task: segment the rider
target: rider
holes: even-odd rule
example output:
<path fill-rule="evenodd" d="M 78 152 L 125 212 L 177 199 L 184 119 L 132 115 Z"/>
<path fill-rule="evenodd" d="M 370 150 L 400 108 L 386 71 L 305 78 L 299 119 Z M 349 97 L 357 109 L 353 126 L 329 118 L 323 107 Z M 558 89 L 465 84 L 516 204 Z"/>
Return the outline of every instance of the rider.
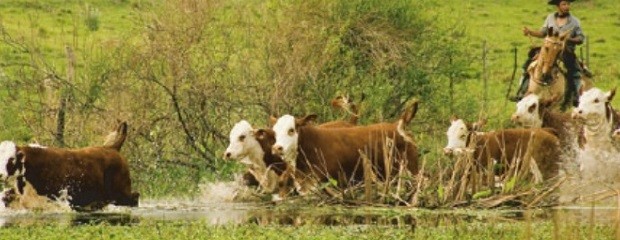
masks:
<path fill-rule="evenodd" d="M 549 0 L 548 5 L 556 5 L 557 11 L 548 15 L 542 27 L 539 31 L 532 30 L 526 27 L 522 28 L 525 36 L 533 36 L 538 38 L 542 38 L 546 37 L 549 28 L 558 29 L 560 34 L 570 30 L 571 32 L 566 41 L 566 46 L 562 54 L 561 58 L 567 71 L 567 90 L 569 95 L 565 98 L 567 101 L 573 97 L 573 104 L 576 104 L 578 97 L 578 90 L 580 86 L 580 67 L 576 57 L 575 51 L 576 45 L 582 44 L 585 38 L 581 28 L 580 21 L 574 16 L 570 14 L 570 3 L 575 0 Z M 510 98 L 515 101 L 520 100 L 527 91 L 529 80 L 529 75 L 527 72 L 527 68 L 532 61 L 531 56 L 529 56 L 526 62 L 523 66 L 524 72 L 521 79 L 521 84 L 516 96 Z"/>

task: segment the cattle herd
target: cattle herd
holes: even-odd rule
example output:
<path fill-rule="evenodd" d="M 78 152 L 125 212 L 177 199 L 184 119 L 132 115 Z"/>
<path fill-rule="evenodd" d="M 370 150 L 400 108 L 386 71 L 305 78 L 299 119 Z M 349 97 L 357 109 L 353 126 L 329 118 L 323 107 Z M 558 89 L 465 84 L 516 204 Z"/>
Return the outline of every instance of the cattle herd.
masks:
<path fill-rule="evenodd" d="M 291 195 L 307 195 L 319 190 L 322 184 L 333 180 L 341 188 L 364 183 L 369 168 L 378 180 L 390 179 L 403 170 L 413 175 L 419 174 L 419 151 L 413 136 L 406 128 L 418 112 L 418 101 L 410 101 L 396 121 L 358 125 L 358 111 L 356 105 L 345 97 L 336 97 L 331 104 L 347 111 L 352 115 L 349 121 L 334 121 L 317 124 L 317 116 L 312 114 L 302 117 L 287 115 L 271 118 L 269 127 L 255 128 L 246 120 L 240 120 L 230 131 L 230 142 L 222 157 L 243 163 L 248 168 L 243 177 L 246 185 L 255 186 L 263 194 L 271 194 L 274 200 L 281 200 Z M 577 158 L 580 154 L 603 153 L 603 158 L 620 158 L 620 114 L 610 105 L 616 90 L 605 92 L 596 87 L 581 93 L 578 106 L 568 113 L 553 107 L 556 99 L 540 99 L 536 94 L 529 94 L 517 103 L 515 112 L 511 119 L 519 128 L 483 132 L 484 119 L 471 124 L 453 115 L 447 131 L 447 144 L 443 151 L 447 156 L 472 158 L 476 166 L 495 169 L 494 174 L 500 174 L 508 168 L 494 168 L 498 165 L 517 165 L 532 173 L 532 181 L 543 182 L 559 175 L 564 161 Z M 0 142 L 0 175 L 6 188 L 2 193 L 3 204 L 8 207 L 29 189 L 46 198 L 54 200 L 64 196 L 74 210 L 100 209 L 109 204 L 128 206 L 138 206 L 139 194 L 132 191 L 128 161 L 119 153 L 127 135 L 127 124 L 123 122 L 103 146 L 74 149 L 55 148 L 36 145 L 18 146 L 10 141 Z"/>

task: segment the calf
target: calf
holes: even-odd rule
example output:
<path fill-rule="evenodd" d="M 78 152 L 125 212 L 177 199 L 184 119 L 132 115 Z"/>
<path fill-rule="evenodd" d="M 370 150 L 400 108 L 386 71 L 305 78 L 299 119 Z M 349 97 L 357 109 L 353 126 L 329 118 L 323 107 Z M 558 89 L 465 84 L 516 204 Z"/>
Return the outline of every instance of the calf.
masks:
<path fill-rule="evenodd" d="M 285 168 L 285 164 L 279 157 L 271 154 L 270 147 L 276 141 L 272 130 L 254 129 L 247 121 L 243 120 L 234 125 L 230 133 L 230 142 L 223 156 L 227 159 L 233 159 L 238 160 L 247 166 L 250 175 L 243 176 L 247 180 L 252 181 L 252 177 L 256 180 L 258 184 L 265 192 L 270 193 L 275 192 L 277 185 L 277 178 Z"/>
<path fill-rule="evenodd" d="M 539 98 L 539 96 L 535 94 L 529 94 L 517 103 L 517 109 L 510 119 L 516 124 L 528 128 L 552 128 L 558 135 L 562 149 L 565 153 L 569 153 L 567 158 L 574 158 L 578 146 L 583 146 L 584 139 L 581 129 L 577 123 L 571 118 L 571 114 L 557 111 L 552 108 L 553 104 L 557 101 L 555 98 L 544 100 Z"/>
<path fill-rule="evenodd" d="M 449 155 L 454 154 L 472 154 L 474 161 L 477 166 L 485 167 L 496 162 L 504 162 L 511 164 L 518 159 L 524 160 L 524 164 L 533 159 L 538 167 L 542 175 L 542 179 L 536 179 L 537 181 L 551 178 L 557 175 L 559 166 L 561 152 L 558 138 L 553 134 L 544 129 L 535 128 L 529 129 L 507 129 L 489 132 L 477 132 L 481 124 L 467 124 L 461 119 L 454 117 L 451 121 L 451 125 L 447 131 L 448 143 L 444 149 L 444 153 Z"/>
<path fill-rule="evenodd" d="M 230 142 L 224 154 L 224 159 L 235 159 L 240 161 L 248 167 L 248 173 L 244 174 L 244 179 L 248 185 L 259 185 L 266 193 L 271 193 L 275 191 L 278 177 L 287 169 L 287 165 L 280 157 L 272 153 L 271 148 L 275 141 L 275 132 L 271 129 L 254 129 L 247 121 L 243 120 L 235 124 L 230 133 Z M 352 123 L 344 121 L 332 121 L 318 125 L 318 127 L 325 128 L 330 128 L 349 127 L 354 126 Z"/>
<path fill-rule="evenodd" d="M 584 127 L 583 131 L 584 131 L 585 142 L 584 147 L 586 149 L 596 149 L 606 151 L 611 151 L 615 152 L 620 150 L 620 142 L 612 140 L 612 135 L 616 129 L 620 128 L 620 119 L 617 112 L 613 108 L 611 105 L 611 101 L 615 95 L 615 89 L 612 90 L 606 93 L 597 88 L 593 88 L 580 95 L 579 104 L 577 108 L 573 109 L 572 117 L 583 123 Z"/>
<path fill-rule="evenodd" d="M 349 98 L 345 96 L 337 96 L 331 101 L 331 105 L 335 108 L 341 109 L 351 114 L 351 116 L 348 122 L 351 126 L 357 125 L 357 124 L 359 117 L 359 111 L 356 104 Z M 325 124 L 322 125 L 325 126 Z"/>
<path fill-rule="evenodd" d="M 25 184 L 30 184 L 39 195 L 45 196 L 52 200 L 57 198 L 66 192 L 68 196 L 71 207 L 77 210 L 91 210 L 103 208 L 106 204 L 111 204 L 127 206 L 138 206 L 139 193 L 132 193 L 128 162 L 118 151 L 126 137 L 120 136 L 117 141 L 101 147 L 89 147 L 78 149 L 70 149 L 34 146 L 17 146 L 11 141 L 0 142 L 0 177 L 5 181 L 14 179 L 15 192 L 23 195 Z M 126 124 L 122 123 L 120 129 L 122 135 L 126 135 Z"/>
<path fill-rule="evenodd" d="M 297 120 L 293 116 L 287 115 L 280 117 L 272 128 L 276 134 L 276 141 L 272 149 L 273 153 L 281 156 L 295 171 L 304 175 L 305 179 L 294 179 L 298 191 L 303 194 L 315 186 L 310 186 L 306 189 L 302 189 L 305 185 L 306 179 L 314 184 L 314 180 L 325 181 L 331 178 L 337 178 L 340 186 L 346 186 L 350 180 L 357 181 L 363 180 L 362 157 L 361 153 L 366 152 L 372 161 L 373 168 L 378 176 L 383 177 L 394 174 L 398 168 L 399 162 L 392 163 L 395 167 L 389 169 L 384 163 L 393 159 L 383 159 L 390 155 L 401 157 L 403 165 L 413 174 L 417 174 L 418 170 L 417 161 L 418 155 L 417 148 L 409 136 L 404 132 L 404 126 L 408 124 L 415 115 L 417 108 L 417 101 L 401 117 L 396 123 L 384 123 L 346 128 L 322 128 L 307 124 L 315 119 L 317 115 L 310 115 Z"/>

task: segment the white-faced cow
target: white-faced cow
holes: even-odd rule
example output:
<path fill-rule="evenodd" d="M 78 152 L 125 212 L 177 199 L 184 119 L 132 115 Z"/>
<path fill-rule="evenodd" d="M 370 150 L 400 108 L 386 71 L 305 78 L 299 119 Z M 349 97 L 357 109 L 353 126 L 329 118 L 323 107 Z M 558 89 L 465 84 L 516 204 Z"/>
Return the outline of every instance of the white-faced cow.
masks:
<path fill-rule="evenodd" d="M 127 206 L 138 206 L 139 193 L 132 192 L 130 175 L 128 162 L 118 151 L 124 142 L 127 131 L 127 123 L 122 123 L 117 130 L 121 135 L 114 138 L 117 142 L 108 143 L 101 147 L 89 147 L 78 149 L 71 149 L 35 146 L 34 145 L 18 146 L 10 141 L 0 142 L 0 177 L 7 183 L 14 186 L 13 193 L 22 194 L 26 183 L 30 184 L 38 194 L 53 200 L 66 193 L 72 208 L 78 210 L 97 210 L 109 204 Z"/>
<path fill-rule="evenodd" d="M 272 151 L 280 156 L 306 179 L 294 179 L 298 191 L 302 194 L 312 190 L 312 186 L 306 187 L 307 181 L 313 184 L 317 180 L 321 182 L 331 179 L 337 179 L 340 186 L 347 186 L 352 181 L 363 181 L 362 152 L 366 153 L 371 160 L 376 174 L 380 177 L 384 177 L 388 174 L 392 175 L 401 163 L 413 174 L 417 174 L 418 170 L 417 162 L 418 158 L 417 148 L 410 137 L 404 130 L 405 126 L 411 121 L 417 110 L 417 101 L 401 117 L 396 123 L 383 123 L 345 128 L 321 128 L 308 123 L 314 121 L 317 115 L 311 115 L 298 119 L 290 115 L 286 115 L 279 118 L 273 128 L 276 134 L 276 142 L 273 146 Z M 402 162 L 392 162 L 393 168 L 387 173 L 385 162 L 395 160 L 383 158 L 392 154 Z M 393 151 L 389 153 L 385 151 Z"/>
<path fill-rule="evenodd" d="M 578 146 L 583 146 L 583 135 L 580 126 L 571 117 L 570 113 L 561 112 L 553 109 L 553 104 L 558 100 L 554 99 L 541 100 L 537 94 L 529 94 L 516 104 L 517 108 L 511 119 L 517 125 L 527 128 L 553 128 L 558 135 L 562 149 L 566 153 L 568 158 L 574 158 Z"/>
<path fill-rule="evenodd" d="M 271 146 L 275 142 L 275 138 L 271 130 L 254 129 L 247 121 L 243 120 L 234 125 L 230 133 L 230 142 L 224 154 L 224 158 L 237 160 L 247 166 L 249 172 L 256 180 L 264 192 L 271 193 L 276 190 L 278 178 L 286 167 L 284 163 L 279 156 L 273 155 L 270 150 Z M 248 181 L 249 177 L 243 177 Z"/>
<path fill-rule="evenodd" d="M 558 138 L 553 134 L 544 129 L 535 128 L 529 129 L 509 129 L 487 132 L 479 132 L 481 124 L 467 124 L 464 120 L 453 117 L 447 132 L 448 144 L 444 149 L 444 153 L 449 155 L 453 154 L 458 155 L 467 154 L 471 154 L 476 165 L 485 169 L 489 164 L 500 163 L 505 163 L 508 167 L 519 159 L 524 163 L 529 163 L 532 159 L 536 164 L 538 169 L 542 175 L 542 179 L 534 179 L 538 181 L 551 178 L 557 175 L 559 166 L 561 152 Z M 535 173 L 534 177 L 539 177 Z"/>
<path fill-rule="evenodd" d="M 581 94 L 579 101 L 579 106 L 573 110 L 572 117 L 583 123 L 584 127 L 585 149 L 597 149 L 603 151 L 610 151 L 617 152 L 620 148 L 620 143 L 612 140 L 612 135 L 614 131 L 620 127 L 620 120 L 618 114 L 611 105 L 611 101 L 615 95 L 615 89 L 608 92 L 604 92 L 597 88 L 593 88 Z"/>

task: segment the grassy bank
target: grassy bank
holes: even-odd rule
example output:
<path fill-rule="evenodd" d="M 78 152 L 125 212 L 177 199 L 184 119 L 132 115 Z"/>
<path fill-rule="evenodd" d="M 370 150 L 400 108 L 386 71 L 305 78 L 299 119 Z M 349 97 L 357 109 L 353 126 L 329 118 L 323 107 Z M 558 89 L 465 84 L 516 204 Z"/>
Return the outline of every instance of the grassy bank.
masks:
<path fill-rule="evenodd" d="M 15 228 L 0 228 L 3 239 L 128 239 L 273 239 L 417 239 L 533 239 L 616 239 L 614 227 L 609 226 L 574 223 L 558 226 L 551 222 L 538 222 L 490 223 L 480 222 L 464 223 L 447 226 L 432 227 L 426 226 L 411 226 L 391 227 L 371 225 L 361 226 L 327 226 L 317 225 L 289 226 L 271 225 L 263 226 L 252 224 L 240 226 L 229 225 L 223 226 L 213 226 L 207 223 L 198 221 L 194 222 L 177 221 L 175 222 L 144 222 L 131 226 L 113 226 L 106 224 L 98 224 L 73 227 L 52 225 Z"/>

